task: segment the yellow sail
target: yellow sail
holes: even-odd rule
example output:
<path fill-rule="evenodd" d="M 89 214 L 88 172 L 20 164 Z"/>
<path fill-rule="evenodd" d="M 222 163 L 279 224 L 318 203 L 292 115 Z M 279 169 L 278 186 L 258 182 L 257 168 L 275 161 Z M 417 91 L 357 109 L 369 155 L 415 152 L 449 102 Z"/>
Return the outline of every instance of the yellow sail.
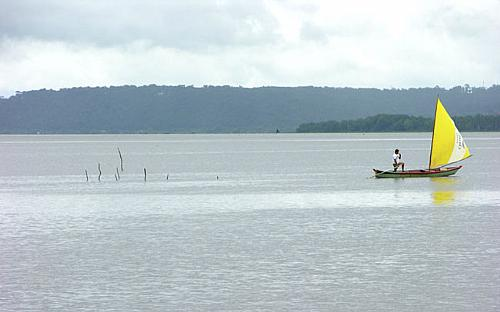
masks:
<path fill-rule="evenodd" d="M 429 167 L 431 169 L 442 167 L 448 164 L 462 160 L 471 156 L 469 149 L 466 145 L 461 135 L 457 129 L 454 122 L 445 109 L 438 97 L 437 100 L 433 134 Z"/>

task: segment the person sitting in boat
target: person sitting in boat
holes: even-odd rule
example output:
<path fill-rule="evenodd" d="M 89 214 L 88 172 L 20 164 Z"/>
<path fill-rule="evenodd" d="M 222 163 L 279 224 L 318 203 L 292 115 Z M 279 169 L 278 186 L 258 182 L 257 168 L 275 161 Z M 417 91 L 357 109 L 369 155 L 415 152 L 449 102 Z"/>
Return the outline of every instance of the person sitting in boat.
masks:
<path fill-rule="evenodd" d="M 401 161 L 401 155 L 399 151 L 399 149 L 395 149 L 395 151 L 393 155 L 393 162 L 394 172 L 396 172 L 399 167 L 401 167 L 403 172 L 404 172 L 404 162 Z"/>

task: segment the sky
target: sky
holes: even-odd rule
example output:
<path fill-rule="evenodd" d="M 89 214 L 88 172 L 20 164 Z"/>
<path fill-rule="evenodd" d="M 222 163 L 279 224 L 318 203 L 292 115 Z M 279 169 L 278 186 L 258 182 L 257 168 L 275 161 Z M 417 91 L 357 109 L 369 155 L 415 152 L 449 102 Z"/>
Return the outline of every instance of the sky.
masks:
<path fill-rule="evenodd" d="M 249 87 L 268 86 L 310 86 L 400 88 L 441 86 L 448 88 L 468 83 L 474 86 L 500 84 L 500 0 L 441 0 L 395 1 L 251 0 L 181 0 L 177 1 L 143 0 L 0 0 L 0 96 L 9 96 L 19 91 L 87 86 L 132 85 L 228 85 Z"/>

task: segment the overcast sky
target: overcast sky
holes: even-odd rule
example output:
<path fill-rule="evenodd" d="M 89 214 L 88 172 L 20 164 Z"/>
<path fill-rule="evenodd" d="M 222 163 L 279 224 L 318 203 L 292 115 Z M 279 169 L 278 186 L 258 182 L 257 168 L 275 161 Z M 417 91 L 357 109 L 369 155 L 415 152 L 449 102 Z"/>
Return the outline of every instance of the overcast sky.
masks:
<path fill-rule="evenodd" d="M 133 0 L 0 0 L 0 95 L 7 96 L 15 92 L 34 89 L 91 86 L 162 84 L 260 86 L 264 85 L 295 86 L 303 85 L 401 88 L 439 85 L 447 88 L 467 83 L 478 86 L 500 83 L 500 0 L 383 1 L 259 0 L 181 0 L 177 1 Z"/>

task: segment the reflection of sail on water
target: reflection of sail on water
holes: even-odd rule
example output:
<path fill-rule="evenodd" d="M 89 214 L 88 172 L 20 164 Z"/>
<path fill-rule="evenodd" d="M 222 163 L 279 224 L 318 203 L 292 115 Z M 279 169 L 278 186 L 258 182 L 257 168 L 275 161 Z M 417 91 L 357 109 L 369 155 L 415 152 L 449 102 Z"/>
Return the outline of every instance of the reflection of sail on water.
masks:
<path fill-rule="evenodd" d="M 455 198 L 455 192 L 453 191 L 436 191 L 432 193 L 433 201 L 434 203 L 439 205 L 441 204 L 452 203 Z"/>
<path fill-rule="evenodd" d="M 458 161 L 462 160 L 471 156 L 469 149 L 466 145 L 454 122 L 445 109 L 438 97 L 437 100 L 431 150 L 430 156 L 429 169 L 439 168 Z"/>
<path fill-rule="evenodd" d="M 451 203 L 455 200 L 456 192 L 456 184 L 457 180 L 452 178 L 449 179 L 431 178 L 433 191 L 432 194 L 433 203 L 438 205 Z"/>
<path fill-rule="evenodd" d="M 433 191 L 432 192 L 432 197 L 434 204 L 440 205 L 445 204 L 449 204 L 455 200 L 455 189 L 456 179 L 449 179 L 431 178 Z"/>

